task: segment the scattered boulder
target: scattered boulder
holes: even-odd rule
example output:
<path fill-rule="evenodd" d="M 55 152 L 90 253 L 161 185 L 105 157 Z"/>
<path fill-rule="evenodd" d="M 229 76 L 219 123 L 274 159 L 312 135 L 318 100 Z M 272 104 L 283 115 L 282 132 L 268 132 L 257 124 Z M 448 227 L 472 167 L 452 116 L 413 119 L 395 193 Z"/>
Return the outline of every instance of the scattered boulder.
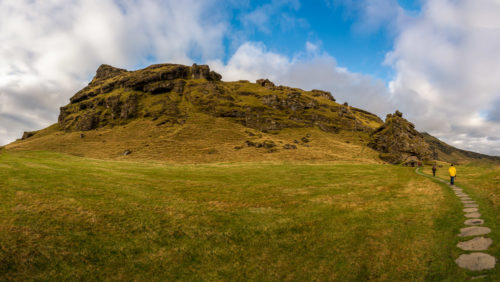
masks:
<path fill-rule="evenodd" d="M 269 140 L 265 140 L 262 144 L 262 147 L 270 149 L 271 148 L 277 147 L 276 146 L 276 145 L 274 141 Z"/>
<path fill-rule="evenodd" d="M 253 142 L 255 141 L 246 140 L 245 143 L 248 147 L 265 148 L 270 149 L 276 147 L 276 145 L 274 141 L 270 140 L 266 140 L 262 142 Z"/>
<path fill-rule="evenodd" d="M 297 149 L 297 146 L 292 144 L 285 144 L 283 147 L 283 149 Z"/>
<path fill-rule="evenodd" d="M 255 147 L 256 145 L 256 143 L 252 141 L 248 140 L 246 140 L 245 143 L 248 147 Z"/>
<path fill-rule="evenodd" d="M 132 151 L 128 149 L 126 150 L 121 154 L 124 156 L 130 155 L 132 152 Z"/>

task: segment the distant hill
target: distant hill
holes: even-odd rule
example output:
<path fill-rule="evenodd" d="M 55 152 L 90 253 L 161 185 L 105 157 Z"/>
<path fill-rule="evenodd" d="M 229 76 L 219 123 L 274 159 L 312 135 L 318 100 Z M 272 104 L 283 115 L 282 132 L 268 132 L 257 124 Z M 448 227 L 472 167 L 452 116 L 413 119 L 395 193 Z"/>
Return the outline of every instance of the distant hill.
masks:
<path fill-rule="evenodd" d="M 223 82 L 220 75 L 212 71 L 205 65 L 186 66 L 177 64 L 159 64 L 135 71 L 129 71 L 102 64 L 90 84 L 71 97 L 69 104 L 61 108 L 58 123 L 43 130 L 25 133 L 22 139 L 5 146 L 6 150 L 50 150 L 91 157 L 163 160 L 177 162 L 262 161 L 342 161 L 403 163 L 410 159 L 430 160 L 435 157 L 446 161 L 449 154 L 443 154 L 451 150 L 462 151 L 445 144 L 438 144 L 427 135 L 419 133 L 410 122 L 406 121 L 399 112 L 387 116 L 385 122 L 372 113 L 344 104 L 338 104 L 330 92 L 319 90 L 306 91 L 288 86 L 277 86 L 266 78 L 252 83 L 248 81 Z M 460 153 L 466 159 L 475 159 L 476 153 Z"/>
<path fill-rule="evenodd" d="M 433 154 L 433 158 L 441 160 L 448 162 L 452 162 L 457 163 L 466 162 L 472 160 L 486 160 L 491 161 L 500 162 L 500 157 L 495 156 L 491 156 L 470 151 L 459 149 L 449 145 L 441 141 L 435 137 L 425 132 L 422 134 L 426 142 L 428 143 Z"/>

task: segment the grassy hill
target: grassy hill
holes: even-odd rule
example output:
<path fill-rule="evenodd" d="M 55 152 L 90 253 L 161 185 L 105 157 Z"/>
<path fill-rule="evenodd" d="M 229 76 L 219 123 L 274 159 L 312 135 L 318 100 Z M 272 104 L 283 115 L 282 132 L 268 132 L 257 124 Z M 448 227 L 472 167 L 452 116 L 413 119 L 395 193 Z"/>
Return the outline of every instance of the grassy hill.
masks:
<path fill-rule="evenodd" d="M 382 162 L 378 158 L 378 153 L 369 148 L 365 144 L 368 134 L 361 137 L 359 133 L 345 132 L 333 135 L 315 128 L 284 129 L 277 134 L 264 133 L 229 121 L 223 118 L 217 118 L 204 114 L 196 114 L 190 116 L 183 125 L 171 126 L 158 126 L 154 121 L 142 119 L 133 121 L 125 125 L 104 128 L 83 132 L 85 137 L 81 138 L 81 132 L 63 132 L 59 130 L 57 124 L 39 132 L 33 137 L 10 144 L 6 147 L 9 151 L 42 150 L 47 150 L 81 156 L 105 159 L 127 159 L 168 161 L 178 163 L 227 162 L 277 161 L 284 160 L 304 162 L 333 161 L 350 161 L 375 163 Z M 131 155 L 123 155 L 124 150 L 131 150 Z M 257 146 L 264 143 L 268 144 L 259 148 Z M 249 147 L 248 142 L 257 143 Z"/>
<path fill-rule="evenodd" d="M 429 145 L 434 154 L 434 158 L 444 161 L 454 163 L 468 163 L 472 161 L 478 161 L 500 163 L 500 157 L 496 156 L 490 156 L 474 152 L 459 149 L 449 145 L 443 142 L 427 133 L 422 133 L 426 141 Z"/>
<path fill-rule="evenodd" d="M 434 158 L 445 161 L 459 158 L 463 162 L 479 157 L 499 160 L 487 156 L 461 151 L 445 144 L 429 135 L 421 135 L 398 111 L 393 115 L 389 114 L 384 122 L 377 116 L 360 109 L 336 103 L 331 93 L 319 90 L 306 91 L 288 86 L 277 86 L 266 78 L 253 83 L 246 81 L 222 82 L 220 76 L 205 66 L 194 65 L 190 67 L 176 64 L 162 64 L 135 71 L 128 71 L 102 64 L 90 84 L 75 94 L 68 105 L 61 107 L 58 123 L 39 131 L 25 133 L 22 139 L 3 147 L 10 151 L 46 150 L 96 158 L 170 161 L 177 163 L 271 161 L 346 161 L 403 163 L 410 159 L 430 160 Z"/>

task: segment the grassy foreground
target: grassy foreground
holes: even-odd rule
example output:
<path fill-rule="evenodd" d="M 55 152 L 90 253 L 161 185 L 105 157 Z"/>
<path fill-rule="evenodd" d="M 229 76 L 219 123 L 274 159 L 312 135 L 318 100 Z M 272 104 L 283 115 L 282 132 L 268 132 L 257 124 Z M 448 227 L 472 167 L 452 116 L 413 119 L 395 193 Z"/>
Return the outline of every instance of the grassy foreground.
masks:
<path fill-rule="evenodd" d="M 497 264 L 496 271 L 492 274 L 490 274 L 488 279 L 492 281 L 500 281 L 500 273 L 498 270 L 498 261 L 500 258 L 500 166 L 495 164 L 481 163 L 476 162 L 465 165 L 459 165 L 456 167 L 457 171 L 457 176 L 455 184 L 463 188 L 465 192 L 471 196 L 479 205 L 481 216 L 485 221 L 485 225 L 491 228 L 492 232 L 486 236 L 493 239 L 493 245 L 486 251 L 497 258 Z M 449 180 L 447 165 L 437 169 L 437 177 L 444 179 Z M 432 174 L 430 166 L 423 171 L 428 174 Z"/>
<path fill-rule="evenodd" d="M 457 268 L 453 261 L 459 254 L 456 235 L 463 222 L 461 205 L 447 188 L 423 177 L 417 176 L 412 169 L 380 164 L 333 164 L 313 165 L 282 163 L 267 163 L 184 165 L 103 161 L 45 152 L 3 152 L 0 156 L 0 279 L 98 280 L 250 280 L 429 281 L 441 280 L 458 281 L 466 279 L 468 273 Z"/>

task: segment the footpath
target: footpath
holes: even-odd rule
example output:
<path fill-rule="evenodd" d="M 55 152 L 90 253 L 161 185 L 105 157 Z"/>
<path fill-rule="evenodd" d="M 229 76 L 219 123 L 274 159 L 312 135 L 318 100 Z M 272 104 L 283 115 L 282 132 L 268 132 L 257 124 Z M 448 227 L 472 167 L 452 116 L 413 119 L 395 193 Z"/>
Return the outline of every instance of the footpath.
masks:
<path fill-rule="evenodd" d="M 459 267 L 472 271 L 477 271 L 493 269 L 496 263 L 496 258 L 486 253 L 486 252 L 493 242 L 492 239 L 484 236 L 491 232 L 491 229 L 485 226 L 484 220 L 480 218 L 481 216 L 478 204 L 458 186 L 450 184 L 446 181 L 420 172 L 418 167 L 415 172 L 420 175 L 428 177 L 446 184 L 453 190 L 455 194 L 465 206 L 463 210 L 465 219 L 464 224 L 465 227 L 460 229 L 460 234 L 457 236 L 464 240 L 458 243 L 457 247 L 466 252 L 460 255 L 455 261 Z"/>

